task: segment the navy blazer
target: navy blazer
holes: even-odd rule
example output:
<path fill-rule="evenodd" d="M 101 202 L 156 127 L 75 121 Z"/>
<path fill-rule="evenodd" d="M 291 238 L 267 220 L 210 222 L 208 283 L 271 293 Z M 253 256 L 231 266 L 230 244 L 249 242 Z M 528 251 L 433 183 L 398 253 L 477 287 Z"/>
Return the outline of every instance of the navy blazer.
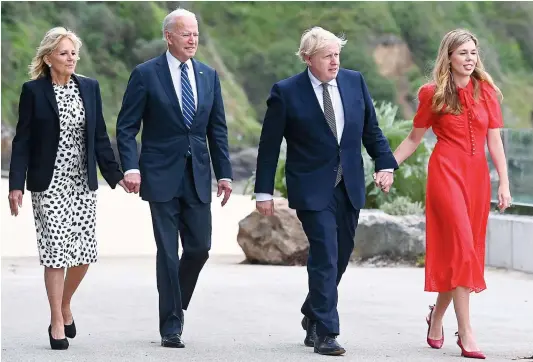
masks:
<path fill-rule="evenodd" d="M 9 190 L 19 190 L 24 191 L 25 183 L 29 191 L 40 192 L 45 191 L 49 186 L 53 176 L 55 162 L 58 149 L 60 132 L 59 113 L 51 78 L 46 76 L 23 83 L 19 106 L 19 117 L 14 138 L 12 142 L 12 149 L 9 178 Z M 102 176 L 113 189 L 123 177 L 113 152 L 107 132 L 102 110 L 102 104 L 99 85 L 95 79 L 73 74 L 73 78 L 78 84 L 85 111 L 85 137 L 87 157 L 88 184 L 91 190 L 96 190 L 98 186 L 98 179 L 96 165 L 98 163 Z"/>
<path fill-rule="evenodd" d="M 169 201 L 176 195 L 184 173 L 188 148 L 191 147 L 193 172 L 197 194 L 203 203 L 211 203 L 211 179 L 210 152 L 216 179 L 233 178 L 228 149 L 228 135 L 220 84 L 217 72 L 212 68 L 198 61 L 192 59 L 198 95 L 197 110 L 190 129 L 185 126 L 184 119 L 173 84 L 165 52 L 162 55 L 137 66 L 131 74 L 117 121 L 117 142 L 123 170 L 139 169 L 141 174 L 140 194 L 143 200 L 157 202 Z M 136 137 L 141 127 L 142 119 L 141 153 L 138 157 Z"/>
<path fill-rule="evenodd" d="M 398 165 L 393 155 L 386 138 L 379 127 L 370 95 L 363 77 L 359 72 L 341 68 L 336 78 L 343 104 L 345 123 L 340 145 L 329 127 L 312 86 L 307 70 L 290 78 L 280 81 L 273 86 L 267 105 L 260 141 L 257 162 L 255 192 L 273 194 L 275 173 L 279 156 L 281 140 L 284 136 L 287 142 L 286 179 L 289 207 L 299 210 L 323 210 L 332 198 L 339 160 L 343 168 L 343 177 L 349 198 L 354 208 L 361 209 L 365 202 L 365 186 L 364 169 L 361 149 L 362 143 L 375 163 L 376 170 L 389 169 L 397 169 Z"/>

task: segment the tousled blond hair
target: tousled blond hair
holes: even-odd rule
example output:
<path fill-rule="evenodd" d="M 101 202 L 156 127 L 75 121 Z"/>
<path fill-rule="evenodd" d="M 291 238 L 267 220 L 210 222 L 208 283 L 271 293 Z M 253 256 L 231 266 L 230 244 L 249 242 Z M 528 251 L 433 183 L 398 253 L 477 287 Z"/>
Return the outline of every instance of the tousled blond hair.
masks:
<path fill-rule="evenodd" d="M 466 42 L 473 41 L 479 51 L 478 40 L 470 31 L 462 29 L 457 29 L 447 33 L 441 41 L 432 75 L 433 81 L 436 86 L 434 95 L 432 101 L 432 107 L 434 112 L 444 112 L 457 115 L 462 113 L 462 109 L 461 104 L 451 70 L 450 58 L 453 52 Z M 471 76 L 471 80 L 474 90 L 474 98 L 479 100 L 480 90 L 480 82 L 484 81 L 492 86 L 501 100 L 503 96 L 500 90 L 494 83 L 493 79 L 485 69 L 481 59 L 478 54 L 477 64 Z"/>
<path fill-rule="evenodd" d="M 57 47 L 60 42 L 65 38 L 70 39 L 74 44 L 79 57 L 79 51 L 82 45 L 80 38 L 73 32 L 63 27 L 56 27 L 49 30 L 45 35 L 37 49 L 37 52 L 29 67 L 29 74 L 32 80 L 48 75 L 51 72 L 44 60 L 45 56 L 50 55 Z"/>
<path fill-rule="evenodd" d="M 305 56 L 311 56 L 315 54 L 326 47 L 333 42 L 338 44 L 340 50 L 345 45 L 347 41 L 343 35 L 337 36 L 331 32 L 322 28 L 317 26 L 309 29 L 305 31 L 302 35 L 299 49 L 296 54 L 302 62 L 305 62 Z"/>

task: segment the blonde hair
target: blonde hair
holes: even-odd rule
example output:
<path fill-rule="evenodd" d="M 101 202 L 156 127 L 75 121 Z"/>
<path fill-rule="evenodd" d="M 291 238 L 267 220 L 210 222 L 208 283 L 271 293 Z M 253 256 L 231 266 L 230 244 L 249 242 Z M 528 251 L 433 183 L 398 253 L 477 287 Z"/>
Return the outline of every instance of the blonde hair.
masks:
<path fill-rule="evenodd" d="M 343 35 L 339 36 L 334 35 L 333 33 L 320 27 L 313 27 L 313 28 L 306 30 L 302 35 L 299 49 L 296 54 L 302 62 L 305 62 L 305 56 L 311 56 L 323 49 L 333 42 L 338 44 L 340 49 L 345 45 L 347 41 Z"/>
<path fill-rule="evenodd" d="M 442 111 L 456 115 L 461 114 L 462 110 L 461 104 L 451 71 L 450 57 L 455 50 L 468 41 L 473 41 L 478 49 L 478 39 L 469 31 L 462 29 L 457 29 L 447 33 L 441 41 L 437 57 L 433 71 L 433 81 L 436 86 L 435 93 L 432 100 L 432 107 L 433 111 L 438 113 Z M 480 91 L 480 82 L 485 81 L 495 90 L 500 99 L 504 99 L 500 90 L 495 84 L 490 74 L 486 71 L 482 62 L 478 55 L 477 63 L 471 76 L 471 80 L 474 90 L 474 99 L 479 99 Z M 443 109 L 445 105 L 447 109 Z"/>
<path fill-rule="evenodd" d="M 37 52 L 29 67 L 29 74 L 32 79 L 36 79 L 49 74 L 50 70 L 44 61 L 44 57 L 51 54 L 57 47 L 60 42 L 65 38 L 70 39 L 74 44 L 78 53 L 82 45 L 82 43 L 78 36 L 73 32 L 63 27 L 56 27 L 49 30 L 45 35 L 37 49 Z"/>

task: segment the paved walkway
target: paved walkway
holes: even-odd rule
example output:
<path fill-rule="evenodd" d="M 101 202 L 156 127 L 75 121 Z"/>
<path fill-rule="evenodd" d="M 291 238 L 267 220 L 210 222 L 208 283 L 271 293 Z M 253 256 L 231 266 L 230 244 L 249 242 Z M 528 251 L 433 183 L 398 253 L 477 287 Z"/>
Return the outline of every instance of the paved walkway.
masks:
<path fill-rule="evenodd" d="M 48 311 L 41 268 L 34 258 L 2 258 L 2 361 L 44 362 L 49 361 L 202 361 L 316 361 L 331 358 L 313 354 L 312 349 L 304 347 L 299 310 L 306 288 L 306 272 L 304 267 L 279 267 L 239 264 L 241 257 L 213 256 L 202 273 L 190 310 L 186 312 L 184 338 L 187 348 L 180 350 L 162 348 L 159 344 L 154 257 L 121 258 L 105 256 L 91 268 L 72 305 L 79 332 L 68 351 L 50 351 L 47 337 Z M 414 268 L 367 268 L 349 267 L 341 284 L 339 306 L 342 325 L 339 340 L 347 350 L 346 361 L 457 361 L 460 354 L 453 337 L 455 323 L 452 309 L 445 317 L 445 344 L 442 350 L 432 350 L 425 343 L 427 305 L 433 302 L 433 295 L 422 292 L 423 270 Z M 472 298 L 473 322 L 479 343 L 491 361 L 507 361 L 533 355 L 533 276 L 490 269 L 486 274 L 490 289 Z"/>
<path fill-rule="evenodd" d="M 105 187 L 99 188 L 97 235 L 99 246 L 100 261 L 91 267 L 73 302 L 73 310 L 79 332 L 68 351 L 50 351 L 46 329 L 49 323 L 49 313 L 42 272 L 38 262 L 30 197 L 25 194 L 23 212 L 16 218 L 10 217 L 7 202 L 7 180 L 2 179 L 0 196 L 1 233 L 1 285 L 2 361 L 24 362 L 69 361 L 75 362 L 156 361 L 311 361 L 328 359 L 303 346 L 304 331 L 300 327 L 300 305 L 306 293 L 306 270 L 302 267 L 278 267 L 240 264 L 244 257 L 236 241 L 238 222 L 254 209 L 254 202 L 247 196 L 235 194 L 223 209 L 217 199 L 213 204 L 213 245 L 211 257 L 202 273 L 191 307 L 186 313 L 184 339 L 187 345 L 183 350 L 161 348 L 158 330 L 157 297 L 154 254 L 155 249 L 148 205 L 135 196 Z M 432 350 L 425 344 L 427 305 L 434 303 L 434 295 L 423 292 L 423 269 L 409 268 L 359 268 L 350 266 L 341 284 L 339 306 L 341 321 L 341 335 L 338 339 L 348 351 L 344 358 L 351 361 L 457 361 L 460 354 L 453 335 L 456 329 L 453 311 L 447 314 L 445 321 L 445 347 L 441 350 Z M 487 273 L 488 290 L 473 297 L 473 321 L 479 344 L 492 361 L 507 361 L 533 355 L 533 275 L 489 269 Z"/>

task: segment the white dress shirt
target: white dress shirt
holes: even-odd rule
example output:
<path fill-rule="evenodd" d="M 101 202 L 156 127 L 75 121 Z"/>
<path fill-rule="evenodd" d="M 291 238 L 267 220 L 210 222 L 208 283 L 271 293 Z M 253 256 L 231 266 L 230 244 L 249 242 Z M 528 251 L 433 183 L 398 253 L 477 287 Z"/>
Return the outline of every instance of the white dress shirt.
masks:
<path fill-rule="evenodd" d="M 336 79 L 332 79 L 328 84 L 328 89 L 335 115 L 337 134 L 337 140 L 340 145 L 345 124 L 344 112 L 343 105 L 339 90 Z M 323 97 L 323 91 L 322 82 L 313 75 L 308 68 L 308 73 L 312 86 L 321 108 L 324 112 Z M 267 201 L 273 199 L 273 195 L 266 193 L 256 193 L 256 201 Z M 392 169 L 387 169 L 382 171 L 394 172 Z"/>
<path fill-rule="evenodd" d="M 166 56 L 172 80 L 177 97 L 180 105 L 180 109 L 182 109 L 182 98 L 181 75 L 181 64 L 183 63 L 176 58 L 167 50 L 166 52 Z M 194 99 L 195 111 L 198 107 L 198 98 L 197 91 L 196 82 L 193 65 L 191 59 L 189 59 L 184 63 L 187 64 L 187 72 L 188 76 L 191 86 L 193 94 Z M 125 171 L 125 175 L 129 173 L 137 173 L 141 172 L 137 169 L 132 169 Z M 226 180 L 231 182 L 231 179 L 219 179 L 222 180 Z"/>
<path fill-rule="evenodd" d="M 181 75 L 181 66 L 182 62 L 175 58 L 167 49 L 166 56 L 169 67 L 172 80 L 181 109 L 182 109 L 182 98 Z M 188 59 L 185 63 L 187 66 L 187 72 L 188 76 L 191 86 L 194 98 L 195 111 L 197 110 L 198 100 L 197 92 L 195 75 L 194 70 L 191 59 Z"/>

